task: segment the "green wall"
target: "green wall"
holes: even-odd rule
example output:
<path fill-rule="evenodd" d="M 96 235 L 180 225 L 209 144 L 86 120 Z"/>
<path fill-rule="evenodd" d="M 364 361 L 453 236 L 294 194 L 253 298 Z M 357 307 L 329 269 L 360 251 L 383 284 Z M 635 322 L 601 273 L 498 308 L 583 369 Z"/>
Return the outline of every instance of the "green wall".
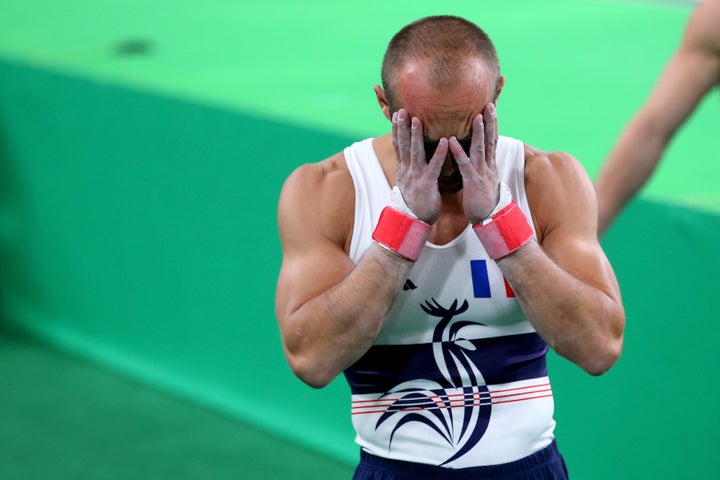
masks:
<path fill-rule="evenodd" d="M 276 225 L 277 197 L 292 163 L 309 161 L 341 148 L 348 139 L 277 122 L 0 61 L 0 155 L 0 285 L 3 320 L 31 330 L 45 338 L 138 377 L 308 442 L 322 442 L 304 431 L 330 430 L 330 450 L 343 450 L 341 445 L 353 442 L 348 427 L 334 434 L 339 417 L 345 422 L 346 403 L 333 401 L 333 387 L 329 394 L 312 391 L 292 378 L 282 353 L 274 310 L 274 288 L 281 257 Z"/>

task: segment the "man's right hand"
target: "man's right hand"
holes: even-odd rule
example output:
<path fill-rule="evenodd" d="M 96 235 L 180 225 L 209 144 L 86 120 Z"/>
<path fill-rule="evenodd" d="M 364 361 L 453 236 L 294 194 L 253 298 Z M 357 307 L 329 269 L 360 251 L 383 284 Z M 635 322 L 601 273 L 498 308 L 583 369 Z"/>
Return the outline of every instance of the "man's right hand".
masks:
<path fill-rule="evenodd" d="M 396 183 L 406 204 L 419 219 L 429 224 L 434 224 L 440 216 L 441 208 L 441 199 L 438 187 L 438 178 L 449 148 L 447 138 L 442 138 L 433 156 L 428 163 L 426 159 L 422 121 L 416 117 L 411 118 L 406 110 L 401 109 L 393 114 L 392 123 L 392 139 L 397 163 L 396 170 Z"/>

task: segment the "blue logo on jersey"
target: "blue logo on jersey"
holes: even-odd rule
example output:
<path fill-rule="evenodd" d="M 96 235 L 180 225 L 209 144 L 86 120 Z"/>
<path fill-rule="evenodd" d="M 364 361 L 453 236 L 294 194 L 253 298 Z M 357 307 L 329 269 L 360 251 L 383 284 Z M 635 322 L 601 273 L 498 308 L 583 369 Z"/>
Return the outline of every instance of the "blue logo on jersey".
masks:
<path fill-rule="evenodd" d="M 482 374 L 466 353 L 476 348 L 472 342 L 463 336 L 464 329 L 481 328 L 484 324 L 467 321 L 453 321 L 457 316 L 465 312 L 469 306 L 466 299 L 460 307 L 456 299 L 449 308 L 443 307 L 435 299 L 420 306 L 427 314 L 441 318 L 433 333 L 433 357 L 445 381 L 414 380 L 400 384 L 382 397 L 395 399 L 377 422 L 376 429 L 393 417 L 397 421 L 390 434 L 389 449 L 397 431 L 408 423 L 419 422 L 429 427 L 442 437 L 456 452 L 442 464 L 451 462 L 464 455 L 476 445 L 487 430 L 491 412 L 490 394 Z"/>

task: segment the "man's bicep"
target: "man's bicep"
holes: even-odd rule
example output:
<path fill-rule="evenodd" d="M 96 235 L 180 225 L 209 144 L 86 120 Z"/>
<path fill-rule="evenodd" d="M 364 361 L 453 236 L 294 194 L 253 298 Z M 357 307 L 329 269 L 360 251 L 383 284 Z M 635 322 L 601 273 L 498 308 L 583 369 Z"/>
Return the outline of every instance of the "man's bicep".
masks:
<path fill-rule="evenodd" d="M 531 191 L 533 203 L 536 207 L 535 213 L 541 225 L 536 225 L 541 232 L 540 243 L 547 255 L 561 268 L 583 282 L 598 288 L 613 296 L 617 295 L 617 284 L 610 264 L 597 239 L 597 199 L 590 179 L 582 164 L 570 155 L 560 152 L 549 154 L 546 162 L 539 162 L 535 173 L 539 175 L 533 183 L 533 187 Z"/>
<path fill-rule="evenodd" d="M 353 265 L 344 248 L 344 240 L 347 228 L 342 221 L 334 220 L 338 210 L 342 213 L 349 208 L 340 201 L 343 197 L 335 192 L 337 185 L 327 181 L 327 177 L 318 174 L 319 169 L 311 167 L 298 169 L 286 183 L 281 194 L 278 212 L 278 224 L 283 253 L 283 259 L 278 281 L 276 295 L 276 310 L 281 319 L 290 315 L 307 302 L 320 295 L 347 276 Z"/>
<path fill-rule="evenodd" d="M 287 249 L 284 255 L 276 290 L 276 309 L 280 319 L 289 316 L 309 301 L 319 296 L 340 282 L 347 276 L 354 266 L 344 250 L 337 245 L 319 236 L 308 238 L 308 245 Z"/>
<path fill-rule="evenodd" d="M 556 212 L 558 216 L 554 228 L 545 235 L 542 244 L 543 248 L 558 266 L 582 282 L 600 289 L 613 298 L 619 298 L 619 288 L 612 268 L 597 238 L 597 204 L 594 191 L 590 189 L 582 179 L 578 179 L 570 183 L 575 190 L 572 194 L 572 200 L 564 201 Z"/>
<path fill-rule="evenodd" d="M 579 280 L 604 292 L 610 297 L 619 299 L 619 287 L 613 270 L 609 261 L 597 240 L 576 229 L 560 227 L 546 237 L 543 248 L 550 258 L 561 268 Z"/>

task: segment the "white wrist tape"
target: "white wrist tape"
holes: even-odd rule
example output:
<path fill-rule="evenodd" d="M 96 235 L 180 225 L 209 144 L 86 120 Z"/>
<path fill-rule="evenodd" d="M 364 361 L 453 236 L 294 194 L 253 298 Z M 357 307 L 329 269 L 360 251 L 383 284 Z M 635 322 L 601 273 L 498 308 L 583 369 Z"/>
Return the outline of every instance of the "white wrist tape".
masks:
<path fill-rule="evenodd" d="M 487 217 L 479 222 L 480 223 L 484 224 L 490 221 L 493 217 L 495 215 L 502 210 L 512 202 L 512 195 L 509 186 L 503 182 L 500 182 L 500 195 L 499 200 L 497 204 Z"/>
<path fill-rule="evenodd" d="M 392 188 L 391 195 L 391 206 L 397 210 L 416 219 L 418 218 L 406 204 L 400 191 L 397 185 Z"/>

